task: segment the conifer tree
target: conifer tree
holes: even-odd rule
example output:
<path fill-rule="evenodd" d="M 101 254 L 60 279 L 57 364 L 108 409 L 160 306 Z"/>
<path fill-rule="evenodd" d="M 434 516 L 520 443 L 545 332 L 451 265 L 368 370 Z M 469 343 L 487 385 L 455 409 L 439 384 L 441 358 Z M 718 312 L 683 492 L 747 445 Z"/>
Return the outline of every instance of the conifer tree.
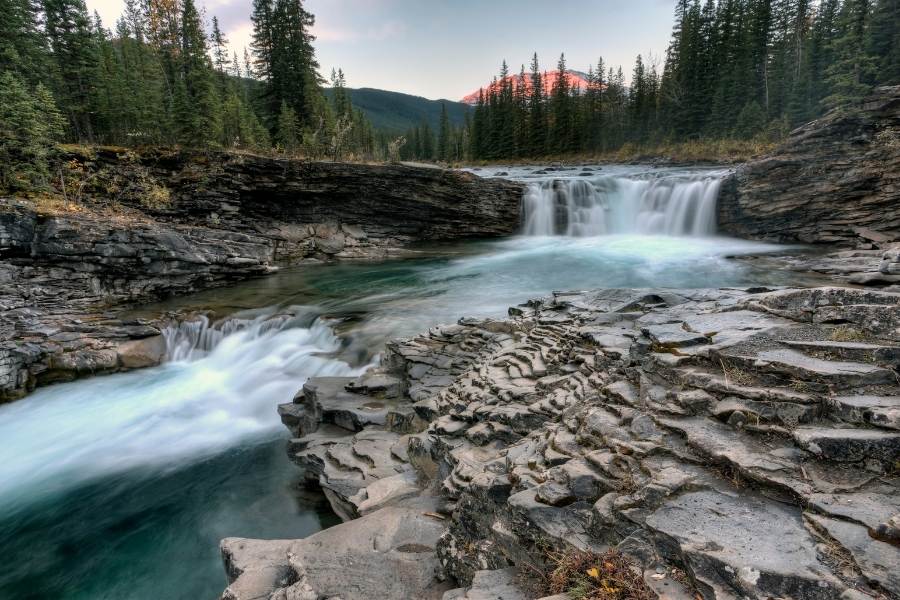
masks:
<path fill-rule="evenodd" d="M 876 58 L 867 54 L 867 29 L 870 16 L 870 0 L 845 0 L 838 16 L 838 30 L 843 33 L 833 40 L 834 62 L 827 67 L 826 74 L 831 93 L 824 101 L 826 106 L 831 107 L 843 106 L 857 102 L 871 89 L 871 82 L 876 70 Z"/>
<path fill-rule="evenodd" d="M 437 147 L 437 154 L 436 158 L 440 161 L 447 161 L 451 160 L 451 132 L 449 119 L 447 111 L 446 104 L 441 102 L 441 112 L 439 124 L 439 129 Z"/>
<path fill-rule="evenodd" d="M 74 139 L 86 142 L 95 142 L 93 115 L 97 98 L 94 78 L 99 60 L 98 51 L 84 0 L 44 0 L 45 30 L 51 47 L 54 64 L 55 83 L 54 88 L 56 96 L 67 115 Z"/>
<path fill-rule="evenodd" d="M 21 78 L 32 84 L 37 83 L 49 64 L 46 40 L 39 27 L 39 9 L 33 0 L 0 0 L 0 72 L 13 71 Z"/>
<path fill-rule="evenodd" d="M 213 72 L 200 19 L 193 0 L 183 0 L 181 20 L 181 52 L 179 58 L 180 65 L 179 79 L 176 84 L 175 117 L 179 141 L 185 145 L 201 147 L 210 145 L 221 137 L 220 130 L 219 100 L 213 83 Z"/>
<path fill-rule="evenodd" d="M 545 110 L 545 101 L 543 76 L 540 70 L 537 53 L 535 52 L 532 57 L 531 68 L 531 93 L 529 99 L 529 137 L 528 150 L 530 155 L 535 157 L 545 155 L 547 148 L 547 120 Z"/>
<path fill-rule="evenodd" d="M 282 102 L 281 109 L 279 113 L 277 124 L 276 142 L 287 154 L 294 154 L 299 147 L 300 135 L 298 119 L 294 110 L 286 102 Z"/>
<path fill-rule="evenodd" d="M 563 154 L 572 151 L 573 120 L 572 101 L 569 86 L 568 72 L 564 53 L 562 53 L 558 62 L 556 77 L 550 93 L 551 112 L 550 145 L 554 153 Z"/>
<path fill-rule="evenodd" d="M 40 83 L 30 90 L 24 80 L 11 71 L 0 72 L 0 190 L 25 190 L 46 185 L 49 178 L 49 158 L 53 151 L 53 143 L 62 136 L 64 120 L 57 108 L 49 90 Z"/>
<path fill-rule="evenodd" d="M 876 80 L 879 84 L 892 85 L 900 84 L 900 0 L 876 0 L 871 21 L 868 51 L 875 58 Z"/>

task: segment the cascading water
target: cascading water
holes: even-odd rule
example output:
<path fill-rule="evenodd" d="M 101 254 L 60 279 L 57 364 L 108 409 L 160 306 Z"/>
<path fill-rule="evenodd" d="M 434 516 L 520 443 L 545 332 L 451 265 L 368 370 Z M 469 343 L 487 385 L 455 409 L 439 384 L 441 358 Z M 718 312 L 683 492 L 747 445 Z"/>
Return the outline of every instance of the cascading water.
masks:
<path fill-rule="evenodd" d="M 166 328 L 167 362 L 159 367 L 49 386 L 0 410 L 0 539 L 9 567 L 0 572 L 0 598 L 179 600 L 216 596 L 223 586 L 218 543 L 222 537 L 301 538 L 329 524 L 312 503 L 297 498 L 292 481 L 299 475 L 284 453 L 286 430 L 281 426 L 275 405 L 289 401 L 309 376 L 353 376 L 363 365 L 392 337 L 413 335 L 434 324 L 455 322 L 460 316 L 502 317 L 510 306 L 557 290 L 608 287 L 704 287 L 796 283 L 797 274 L 724 258 L 774 250 L 757 243 L 700 235 L 713 232 L 718 173 L 604 165 L 604 176 L 555 174 L 556 183 L 528 168 L 503 169 L 531 185 L 526 196 L 527 233 L 554 237 L 521 237 L 441 249 L 441 255 L 376 264 L 306 266 L 200 294 L 175 305 L 180 310 L 231 310 L 252 305 L 278 307 L 238 313 L 217 323 L 201 317 Z M 323 313 L 343 317 L 339 340 Z"/>
<path fill-rule="evenodd" d="M 717 198 L 721 180 L 717 177 L 636 179 L 618 176 L 601 176 L 592 178 L 548 179 L 529 182 L 524 197 L 524 234 L 534 236 L 565 235 L 579 237 L 615 234 L 669 235 L 701 236 L 715 234 Z"/>
<path fill-rule="evenodd" d="M 274 405 L 290 401 L 300 384 L 311 376 L 349 376 L 363 371 L 329 356 L 340 349 L 340 342 L 328 325 L 306 310 L 282 309 L 240 315 L 214 325 L 204 318 L 173 325 L 165 331 L 170 361 L 160 367 L 44 388 L 26 399 L 0 408 L 0 506 L 28 497 L 29 501 L 94 479 L 129 470 L 184 465 L 248 440 L 281 434 L 282 430 Z"/>

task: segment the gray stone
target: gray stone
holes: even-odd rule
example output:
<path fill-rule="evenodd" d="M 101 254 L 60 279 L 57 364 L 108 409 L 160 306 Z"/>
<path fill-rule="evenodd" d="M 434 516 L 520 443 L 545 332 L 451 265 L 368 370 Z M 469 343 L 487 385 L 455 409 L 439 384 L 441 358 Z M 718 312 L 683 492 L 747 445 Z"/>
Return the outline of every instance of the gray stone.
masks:
<path fill-rule="evenodd" d="M 803 525 L 800 511 L 752 494 L 735 494 L 709 490 L 686 493 L 666 503 L 647 518 L 647 526 L 674 539 L 696 579 L 720 595 L 728 596 L 732 590 L 751 597 L 790 597 L 798 599 L 822 599 L 837 596 L 845 588 L 818 559 L 814 541 Z"/>
<path fill-rule="evenodd" d="M 900 595 L 900 550 L 895 546 L 873 539 L 864 527 L 848 522 L 812 514 L 807 514 L 809 519 L 847 550 L 853 557 L 868 582 L 876 584 L 894 595 Z"/>
<path fill-rule="evenodd" d="M 869 429 L 834 429 L 818 427 L 803 427 L 794 431 L 794 437 L 798 444 L 813 453 L 828 459 L 843 462 L 855 462 L 873 458 L 890 468 L 900 457 L 900 433 Z"/>

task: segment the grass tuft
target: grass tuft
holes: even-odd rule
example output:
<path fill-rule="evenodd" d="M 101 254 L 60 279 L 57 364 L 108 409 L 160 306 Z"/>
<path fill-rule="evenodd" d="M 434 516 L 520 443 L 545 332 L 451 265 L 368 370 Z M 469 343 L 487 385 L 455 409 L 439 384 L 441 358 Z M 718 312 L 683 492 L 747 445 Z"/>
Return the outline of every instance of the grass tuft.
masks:
<path fill-rule="evenodd" d="M 830 341 L 841 342 L 853 342 L 865 340 L 865 335 L 857 329 L 852 327 L 842 325 L 837 327 L 831 331 L 830 337 Z"/>
<path fill-rule="evenodd" d="M 633 562 L 616 550 L 612 549 L 602 554 L 579 550 L 571 550 L 564 552 L 550 552 L 549 557 L 553 569 L 547 577 L 547 591 L 551 594 L 567 594 L 574 600 L 650 600 L 655 597 L 644 582 L 642 572 Z"/>

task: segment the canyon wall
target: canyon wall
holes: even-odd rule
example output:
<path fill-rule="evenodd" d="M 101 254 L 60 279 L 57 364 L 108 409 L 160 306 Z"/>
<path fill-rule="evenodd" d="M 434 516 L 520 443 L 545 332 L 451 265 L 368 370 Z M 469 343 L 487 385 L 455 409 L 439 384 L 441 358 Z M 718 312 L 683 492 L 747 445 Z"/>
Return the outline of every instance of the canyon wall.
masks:
<path fill-rule="evenodd" d="M 723 187 L 720 196 L 718 216 L 720 230 L 731 235 L 772 241 L 838 245 L 850 248 L 865 248 L 900 240 L 900 86 L 877 88 L 858 110 L 835 111 L 794 131 L 774 153 L 741 166 Z"/>
<path fill-rule="evenodd" d="M 151 364 L 162 357 L 157 323 L 119 319 L 117 307 L 187 293 L 270 272 L 276 266 L 308 260 L 369 259 L 400 255 L 407 245 L 422 242 L 507 235 L 518 229 L 522 189 L 518 183 L 482 179 L 467 173 L 424 167 L 305 162 L 225 153 L 197 155 L 156 151 L 140 155 L 116 149 L 97 149 L 68 156 L 68 202 L 0 197 L 0 401 L 20 397 L 39 384 Z"/>

